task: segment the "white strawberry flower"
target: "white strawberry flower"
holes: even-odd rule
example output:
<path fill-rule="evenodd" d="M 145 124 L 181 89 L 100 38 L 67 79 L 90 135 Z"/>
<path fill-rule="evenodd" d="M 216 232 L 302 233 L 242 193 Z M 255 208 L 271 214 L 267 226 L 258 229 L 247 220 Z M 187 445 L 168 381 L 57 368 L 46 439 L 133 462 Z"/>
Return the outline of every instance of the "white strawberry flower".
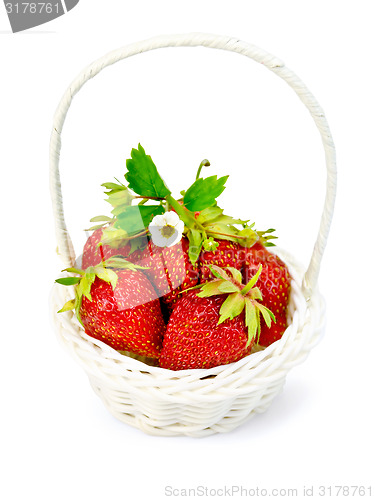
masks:
<path fill-rule="evenodd" d="M 151 234 L 152 241 L 156 246 L 163 247 L 171 247 L 181 240 L 184 228 L 184 224 L 175 212 L 169 211 L 161 215 L 156 215 L 152 220 L 149 226 L 149 230 Z"/>

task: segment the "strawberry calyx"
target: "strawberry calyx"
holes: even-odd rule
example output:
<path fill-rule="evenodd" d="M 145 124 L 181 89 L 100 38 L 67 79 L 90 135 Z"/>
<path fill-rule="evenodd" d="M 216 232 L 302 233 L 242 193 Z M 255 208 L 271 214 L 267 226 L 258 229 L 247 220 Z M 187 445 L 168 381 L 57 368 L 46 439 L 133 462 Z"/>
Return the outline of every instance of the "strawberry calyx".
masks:
<path fill-rule="evenodd" d="M 99 215 L 101 216 L 96 216 L 90 219 L 90 222 L 96 223 L 100 223 L 85 229 L 85 231 L 95 231 L 95 230 L 103 228 L 114 221 L 114 218 L 109 217 L 104 215 Z"/>
<path fill-rule="evenodd" d="M 219 312 L 220 314 L 218 325 L 229 319 L 233 319 L 245 310 L 245 323 L 248 330 L 247 347 L 254 338 L 258 343 L 261 327 L 260 318 L 261 314 L 268 328 L 272 321 L 276 322 L 273 312 L 258 301 L 263 299 L 262 294 L 259 288 L 255 286 L 262 271 L 262 265 L 260 265 L 256 273 L 245 286 L 242 282 L 242 276 L 240 271 L 232 267 L 222 268 L 214 265 L 210 265 L 211 272 L 216 278 L 194 288 L 202 288 L 197 296 L 202 298 L 226 294 L 228 295 L 221 307 Z"/>
<path fill-rule="evenodd" d="M 113 217 L 102 215 L 91 218 L 89 222 L 100 223 L 91 227 L 86 231 L 93 231 L 97 229 L 103 228 L 106 226 L 111 227 L 116 219 L 116 216 L 120 213 L 127 207 L 131 205 L 133 200 L 135 197 L 123 183 L 115 179 L 118 183 L 108 182 L 100 185 L 106 189 L 104 193 L 107 197 L 106 201 L 112 206 L 112 211 Z M 110 244 L 110 242 L 102 241 L 102 243 Z"/>
<path fill-rule="evenodd" d="M 105 191 L 105 195 L 108 195 L 106 200 L 113 208 L 111 212 L 114 216 L 116 216 L 121 213 L 127 207 L 131 205 L 133 200 L 135 197 L 129 190 L 125 185 L 116 179 L 117 183 L 110 182 L 100 185 L 108 191 Z"/>
<path fill-rule="evenodd" d="M 264 246 L 267 247 L 275 246 L 275 244 L 269 240 L 273 239 L 277 239 L 277 236 L 273 235 L 272 232 L 273 234 L 276 230 L 271 228 L 264 231 L 257 231 L 258 238 L 259 236 L 258 242 Z"/>
<path fill-rule="evenodd" d="M 100 242 L 99 241 L 98 246 L 108 245 L 112 248 L 118 249 L 128 244 L 128 235 L 125 230 L 115 228 L 112 224 L 102 229 L 102 236 Z"/>
<path fill-rule="evenodd" d="M 91 287 L 97 277 L 98 278 L 111 284 L 113 290 L 115 290 L 118 279 L 118 274 L 112 269 L 126 269 L 133 270 L 146 269 L 123 258 L 114 256 L 108 259 L 103 263 L 96 266 L 91 266 L 84 270 L 72 267 L 62 270 L 62 272 L 67 272 L 80 275 L 79 276 L 59 278 L 55 280 L 56 283 L 67 286 L 75 285 L 75 298 L 68 301 L 58 312 L 59 313 L 65 312 L 70 310 L 74 310 L 77 317 L 81 324 L 80 311 L 83 297 L 85 297 L 91 302 L 92 300 L 91 293 Z"/>
<path fill-rule="evenodd" d="M 205 251 L 207 251 L 214 252 L 217 248 L 219 246 L 219 242 L 214 239 L 212 236 L 208 237 L 209 238 L 204 239 L 202 246 Z"/>

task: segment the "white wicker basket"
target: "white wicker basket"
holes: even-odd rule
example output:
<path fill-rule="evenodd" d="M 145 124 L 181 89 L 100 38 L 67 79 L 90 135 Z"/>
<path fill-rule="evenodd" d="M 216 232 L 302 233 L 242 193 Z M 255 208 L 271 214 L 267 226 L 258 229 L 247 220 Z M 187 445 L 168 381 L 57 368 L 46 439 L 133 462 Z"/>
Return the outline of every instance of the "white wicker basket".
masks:
<path fill-rule="evenodd" d="M 136 359 L 122 355 L 105 344 L 86 335 L 72 312 L 56 313 L 73 293 L 66 287 L 54 285 L 51 295 L 51 312 L 58 337 L 87 373 L 92 387 L 115 417 L 150 434 L 202 436 L 219 432 L 226 432 L 240 425 L 256 413 L 264 412 L 282 388 L 287 372 L 295 365 L 301 362 L 320 338 L 324 326 L 325 314 L 324 301 L 318 291 L 317 282 L 321 261 L 328 235 L 335 201 L 336 181 L 335 149 L 323 111 L 301 80 L 278 59 L 257 47 L 233 38 L 208 34 L 194 33 L 190 34 L 163 36 L 132 44 L 112 52 L 87 67 L 71 84 L 62 98 L 55 115 L 50 146 L 50 182 L 59 252 L 65 265 L 70 267 L 75 261 L 74 250 L 65 225 L 59 171 L 59 160 L 61 145 L 61 134 L 65 118 L 74 96 L 86 82 L 107 66 L 136 54 L 159 48 L 185 46 L 200 46 L 236 52 L 261 63 L 287 82 L 294 90 L 310 112 L 320 132 L 326 156 L 327 178 L 326 196 L 320 227 L 309 266 L 305 272 L 292 256 L 278 250 L 279 254 L 288 265 L 293 279 L 289 311 L 289 325 L 281 340 L 232 364 L 206 369 L 174 371 L 148 365 Z"/>

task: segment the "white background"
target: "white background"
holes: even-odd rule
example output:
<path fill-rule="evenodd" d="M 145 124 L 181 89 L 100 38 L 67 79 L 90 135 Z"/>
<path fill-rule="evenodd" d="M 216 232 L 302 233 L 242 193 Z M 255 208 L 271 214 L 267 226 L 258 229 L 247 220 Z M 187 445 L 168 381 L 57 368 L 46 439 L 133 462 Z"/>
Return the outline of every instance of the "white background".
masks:
<path fill-rule="evenodd" d="M 4 9 L 0 4 L 0 138 L 2 242 L 1 247 L 1 444 L 2 466 L 1 497 L 5 499 L 164 499 L 167 484 L 180 490 L 201 485 L 213 489 L 235 485 L 247 488 L 298 488 L 302 499 L 303 487 L 314 487 L 314 498 L 319 498 L 319 487 L 340 485 L 373 487 L 374 419 L 374 228 L 374 63 L 373 5 L 371 1 L 259 1 L 249 0 L 159 1 L 82 0 L 68 15 L 24 33 L 12 34 Z M 152 437 L 115 420 L 91 390 L 86 375 L 58 344 L 49 320 L 48 294 L 61 265 L 57 257 L 48 183 L 48 144 L 54 109 L 71 80 L 91 61 L 120 46 L 159 34 L 198 31 L 230 35 L 255 44 L 278 56 L 303 79 L 325 110 L 337 148 L 339 183 L 335 217 L 320 277 L 320 286 L 328 305 L 326 336 L 304 363 L 290 372 L 284 390 L 265 414 L 257 416 L 233 432 L 201 439 Z M 131 148 L 142 142 L 175 193 L 192 183 L 198 163 L 206 156 L 211 162 L 210 174 L 231 174 L 221 204 L 235 216 L 253 219 L 259 228 L 276 227 L 280 243 L 307 265 L 315 238 L 324 196 L 324 159 L 320 139 L 307 112 L 287 85 L 262 67 L 238 55 L 203 49 L 172 49 L 140 55 L 104 71 L 76 96 L 65 125 L 61 160 L 63 191 L 69 228 L 78 252 L 90 217 L 107 210 L 100 183 L 122 175 Z"/>

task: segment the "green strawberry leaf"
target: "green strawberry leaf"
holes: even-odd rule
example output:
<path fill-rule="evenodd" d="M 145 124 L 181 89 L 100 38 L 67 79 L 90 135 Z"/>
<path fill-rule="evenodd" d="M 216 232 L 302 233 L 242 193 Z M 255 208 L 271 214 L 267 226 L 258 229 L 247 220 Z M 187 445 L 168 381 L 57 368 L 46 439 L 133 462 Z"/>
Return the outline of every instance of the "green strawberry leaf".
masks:
<path fill-rule="evenodd" d="M 103 229 L 102 236 L 100 242 L 101 245 L 108 245 L 113 248 L 119 248 L 126 245 L 128 242 L 128 233 L 122 229 L 118 229 L 112 226 L 109 226 Z"/>
<path fill-rule="evenodd" d="M 89 227 L 91 228 L 85 229 L 85 231 L 95 231 L 95 230 L 103 228 L 106 224 L 105 222 L 104 224 L 100 224 Z"/>
<path fill-rule="evenodd" d="M 225 187 L 224 185 L 229 176 L 224 176 L 218 179 L 216 175 L 204 179 L 198 178 L 186 192 L 183 199 L 184 205 L 191 211 L 199 211 L 214 205 L 218 196 L 224 191 Z"/>
<path fill-rule="evenodd" d="M 139 144 L 137 149 L 132 148 L 131 155 L 131 159 L 126 160 L 126 166 L 128 171 L 125 175 L 125 179 L 128 181 L 130 189 L 142 196 L 149 197 L 164 198 L 171 193 L 158 172 L 156 167 L 150 156 L 146 154 L 144 148 Z"/>
<path fill-rule="evenodd" d="M 219 291 L 223 293 L 229 293 L 238 292 L 238 286 L 237 286 L 233 283 L 229 281 L 222 281 L 218 288 Z"/>
<path fill-rule="evenodd" d="M 90 222 L 111 222 L 112 220 L 113 219 L 107 216 L 101 215 L 102 216 L 97 216 L 90 219 Z"/>
<path fill-rule="evenodd" d="M 114 217 L 118 217 L 119 216 L 123 213 L 126 212 L 127 208 L 132 204 L 129 203 L 124 203 L 124 204 L 116 206 L 111 212 L 114 216 Z"/>
<path fill-rule="evenodd" d="M 238 240 L 241 245 L 248 248 L 254 245 L 259 239 L 258 233 L 249 227 L 239 231 L 238 236 L 245 237 L 245 239 L 239 238 Z"/>
<path fill-rule="evenodd" d="M 230 216 L 228 216 L 224 214 L 220 214 L 220 215 L 210 221 L 212 223 L 226 225 L 230 225 L 239 224 L 243 225 L 250 221 L 245 221 L 241 219 L 236 219 Z"/>
<path fill-rule="evenodd" d="M 233 267 L 229 267 L 225 268 L 232 274 L 234 280 L 239 284 L 243 283 L 242 282 L 242 276 L 241 271 L 240 271 Z"/>
<path fill-rule="evenodd" d="M 226 299 L 223 303 L 220 309 L 220 318 L 218 322 L 218 325 L 222 323 L 227 319 L 232 320 L 242 312 L 245 306 L 245 298 L 239 293 L 231 293 Z"/>
<path fill-rule="evenodd" d="M 95 273 L 98 277 L 98 278 L 111 284 L 113 289 L 114 290 L 117 284 L 118 277 L 116 273 L 110 269 L 98 267 L 95 267 Z"/>
<path fill-rule="evenodd" d="M 201 232 L 195 229 L 189 229 L 187 235 L 189 242 L 189 250 L 188 252 L 189 258 L 192 264 L 196 263 L 200 254 L 201 249 L 203 241 L 203 236 Z"/>
<path fill-rule="evenodd" d="M 90 219 L 90 222 L 98 222 L 101 224 L 97 224 L 85 230 L 88 231 L 94 231 L 97 229 L 103 228 L 105 226 L 114 219 L 107 216 L 101 215 L 99 216 L 97 216 Z"/>
<path fill-rule="evenodd" d="M 223 211 L 223 209 L 222 209 L 217 206 L 210 206 L 201 211 L 198 217 L 197 216 L 197 221 L 202 224 L 215 220 L 218 217 L 222 215 Z"/>
<path fill-rule="evenodd" d="M 81 279 L 80 283 L 78 284 L 77 291 L 78 294 L 84 296 L 89 300 L 91 301 L 92 300 L 90 292 L 91 290 L 91 286 L 94 281 L 96 276 L 94 272 L 86 272 L 84 276 Z"/>
<path fill-rule="evenodd" d="M 80 310 L 82 303 L 82 295 L 80 295 L 77 293 L 76 292 L 75 309 L 75 313 L 78 320 L 83 327 L 84 327 L 80 314 Z"/>
<path fill-rule="evenodd" d="M 123 209 L 132 204 L 134 197 L 129 190 L 125 185 L 121 183 L 116 183 L 111 182 L 107 183 L 103 183 L 102 186 L 108 190 L 104 193 L 109 197 L 105 200 L 114 208 L 112 212 L 115 216 L 122 212 Z M 111 222 L 111 219 L 107 217 L 107 222 Z"/>
<path fill-rule="evenodd" d="M 275 232 L 275 229 L 271 228 L 264 231 L 257 231 L 257 234 L 261 243 L 266 247 L 277 246 L 272 242 L 268 240 L 279 238 L 278 237 L 271 234 Z"/>
<path fill-rule="evenodd" d="M 219 267 L 220 266 L 212 265 L 208 265 L 209 268 L 214 276 L 219 279 L 224 280 L 228 280 L 228 276 L 224 269 Z"/>
<path fill-rule="evenodd" d="M 247 299 L 245 301 L 245 323 L 248 329 L 248 340 L 246 346 L 248 346 L 257 333 L 257 330 L 260 334 L 259 311 L 252 302 L 251 300 Z"/>
<path fill-rule="evenodd" d="M 108 182 L 109 183 L 105 183 L 101 184 L 101 186 L 110 191 L 105 194 L 112 194 L 109 192 L 113 192 L 120 191 L 125 187 L 122 183 L 118 183 Z"/>
<path fill-rule="evenodd" d="M 129 261 L 122 257 L 118 257 L 114 256 L 112 257 L 111 257 L 105 261 L 105 265 L 108 269 L 108 267 L 118 269 L 127 269 L 135 271 L 135 270 L 142 269 L 149 269 L 149 267 L 143 267 Z"/>
<path fill-rule="evenodd" d="M 114 224 L 115 228 L 123 230 L 129 235 L 134 235 L 145 230 L 149 225 L 154 217 L 165 212 L 163 205 L 133 205 L 126 208 L 118 217 Z"/>
<path fill-rule="evenodd" d="M 57 283 L 65 285 L 78 285 L 75 289 L 75 299 L 68 301 L 59 312 L 63 312 L 74 309 L 76 316 L 80 323 L 84 326 L 80 316 L 80 310 L 83 298 L 85 297 L 92 302 L 91 287 L 97 277 L 111 284 L 113 289 L 115 289 L 118 278 L 117 274 L 112 270 L 102 266 L 102 264 L 94 267 L 88 267 L 85 271 L 80 269 L 72 268 L 63 269 L 64 271 L 77 273 L 82 275 L 79 277 L 60 278 L 56 280 Z M 115 256 L 113 260 L 117 263 Z"/>
<path fill-rule="evenodd" d="M 246 294 L 251 290 L 258 280 L 263 268 L 262 264 L 260 264 L 256 273 L 247 284 L 241 291 L 241 294 L 245 295 Z"/>
<path fill-rule="evenodd" d="M 219 290 L 220 285 L 224 282 L 221 280 L 212 280 L 202 285 L 198 285 L 198 287 L 201 287 L 201 291 L 196 295 L 201 298 L 208 297 L 215 295 L 225 294 L 227 292 L 223 292 Z"/>
<path fill-rule="evenodd" d="M 69 272 L 78 274 L 83 275 L 85 274 L 85 271 L 83 270 L 71 267 L 72 268 L 67 268 L 62 270 L 62 272 Z"/>
<path fill-rule="evenodd" d="M 81 277 L 68 277 L 64 278 L 60 278 L 55 280 L 56 283 L 61 284 L 66 286 L 75 285 L 79 283 L 81 279 Z"/>
<path fill-rule="evenodd" d="M 73 299 L 69 301 L 57 312 L 60 313 L 75 309 L 75 299 Z"/>
<path fill-rule="evenodd" d="M 270 327 L 272 321 L 276 322 L 276 319 L 274 315 L 271 310 L 264 306 L 258 303 L 257 302 L 257 306 L 264 319 L 267 326 L 268 327 Z"/>
<path fill-rule="evenodd" d="M 204 227 L 208 235 L 213 235 L 215 239 L 223 239 L 236 242 L 239 240 L 237 240 L 238 230 L 234 226 L 230 226 L 223 224 L 219 224 L 213 223 Z"/>
<path fill-rule="evenodd" d="M 133 253 L 138 250 L 143 250 L 146 246 L 148 240 L 144 237 L 140 237 L 136 238 L 132 238 L 130 241 L 131 247 L 129 253 L 129 255 Z"/>
<path fill-rule="evenodd" d="M 263 300 L 263 296 L 261 291 L 260 291 L 259 287 L 253 287 L 248 294 L 248 297 L 253 300 L 257 301 L 259 300 Z"/>
<path fill-rule="evenodd" d="M 108 196 L 107 202 L 112 205 L 113 209 L 112 213 L 115 215 L 118 215 L 118 213 L 115 213 L 116 209 L 119 211 L 119 207 L 125 207 L 131 205 L 132 201 L 133 201 L 134 197 L 125 186 L 121 189 L 110 193 Z"/>
<path fill-rule="evenodd" d="M 196 226 L 196 220 L 194 214 L 194 213 L 189 210 L 184 206 L 180 205 L 181 204 L 170 195 L 167 195 L 165 199 L 174 210 L 180 218 L 188 228 L 195 228 Z"/>

